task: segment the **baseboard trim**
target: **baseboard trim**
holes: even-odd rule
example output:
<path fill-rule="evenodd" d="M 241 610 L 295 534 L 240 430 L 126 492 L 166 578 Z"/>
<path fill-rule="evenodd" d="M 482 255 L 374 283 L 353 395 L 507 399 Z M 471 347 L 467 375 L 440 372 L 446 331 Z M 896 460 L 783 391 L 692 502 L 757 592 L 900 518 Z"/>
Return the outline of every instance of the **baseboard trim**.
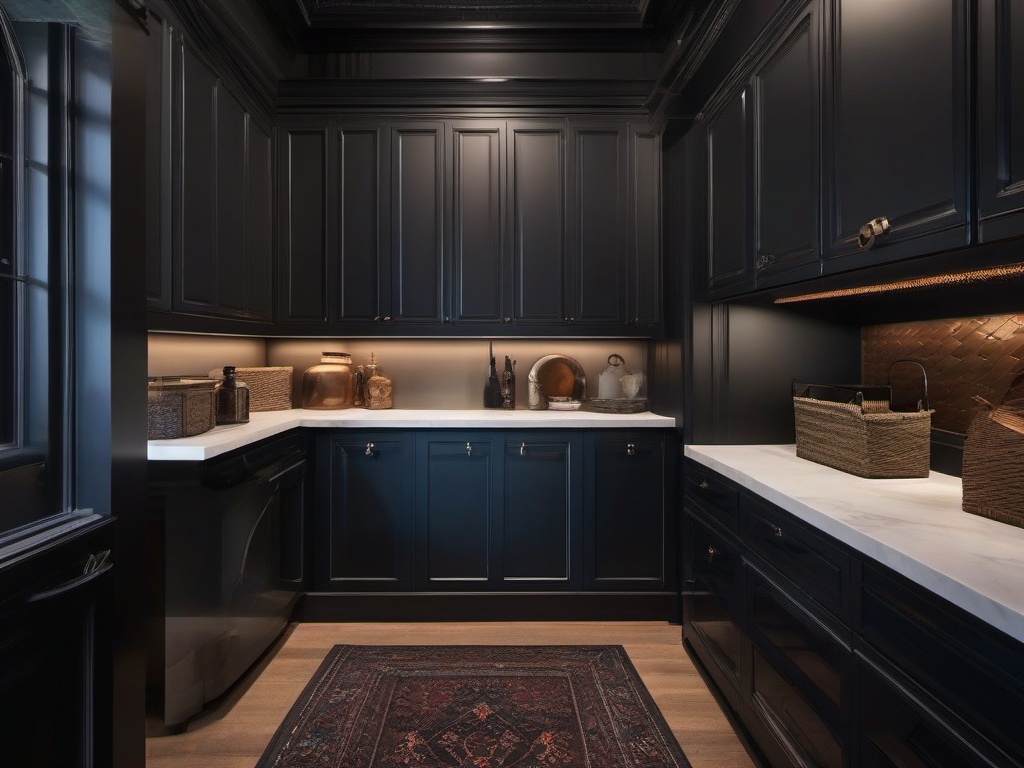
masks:
<path fill-rule="evenodd" d="M 292 621 L 306 622 L 435 621 L 657 621 L 680 622 L 679 597 L 673 592 L 483 593 L 306 593 L 299 600 Z"/>

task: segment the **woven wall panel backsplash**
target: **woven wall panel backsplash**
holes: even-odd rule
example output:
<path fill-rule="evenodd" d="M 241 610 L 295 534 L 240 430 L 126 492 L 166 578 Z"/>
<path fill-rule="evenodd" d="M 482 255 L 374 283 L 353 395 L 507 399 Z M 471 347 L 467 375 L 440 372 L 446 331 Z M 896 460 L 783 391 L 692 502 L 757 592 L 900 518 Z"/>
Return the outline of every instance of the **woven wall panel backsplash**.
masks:
<path fill-rule="evenodd" d="M 912 359 L 921 362 L 927 371 L 931 407 L 936 410 L 932 420 L 933 428 L 964 434 L 979 405 L 971 398 L 976 394 L 994 403 L 998 403 L 1017 374 L 1024 372 L 1024 315 L 991 316 L 867 326 L 862 329 L 862 380 L 867 385 L 887 384 L 891 364 L 897 360 Z M 897 366 L 893 380 L 894 393 L 919 388 L 920 375 L 910 366 Z"/>

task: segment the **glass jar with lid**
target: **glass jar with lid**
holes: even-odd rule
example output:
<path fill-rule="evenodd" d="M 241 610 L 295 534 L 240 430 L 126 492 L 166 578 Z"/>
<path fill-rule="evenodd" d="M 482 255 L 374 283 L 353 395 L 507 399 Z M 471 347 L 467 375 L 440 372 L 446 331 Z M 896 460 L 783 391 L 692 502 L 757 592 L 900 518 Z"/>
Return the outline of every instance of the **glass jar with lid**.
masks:
<path fill-rule="evenodd" d="M 352 407 L 354 400 L 354 378 L 351 355 L 343 352 L 323 352 L 320 363 L 309 368 L 303 374 L 301 394 L 301 404 L 303 408 L 314 409 L 339 409 Z"/>
<path fill-rule="evenodd" d="M 217 385 L 215 389 L 216 413 L 216 424 L 230 424 L 247 423 L 249 419 L 249 413 L 250 393 L 248 385 L 243 381 L 237 379 L 236 366 L 223 366 L 223 378 Z"/>

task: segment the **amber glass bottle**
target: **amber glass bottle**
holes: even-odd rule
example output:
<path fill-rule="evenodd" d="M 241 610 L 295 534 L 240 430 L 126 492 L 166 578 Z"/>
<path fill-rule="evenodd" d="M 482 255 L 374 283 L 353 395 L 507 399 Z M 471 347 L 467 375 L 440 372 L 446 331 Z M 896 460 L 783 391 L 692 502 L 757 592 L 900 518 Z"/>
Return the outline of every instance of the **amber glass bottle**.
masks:
<path fill-rule="evenodd" d="M 224 366 L 222 379 L 215 389 L 216 417 L 216 424 L 228 424 L 247 423 L 249 419 L 249 387 L 245 382 L 237 379 L 235 366 Z"/>

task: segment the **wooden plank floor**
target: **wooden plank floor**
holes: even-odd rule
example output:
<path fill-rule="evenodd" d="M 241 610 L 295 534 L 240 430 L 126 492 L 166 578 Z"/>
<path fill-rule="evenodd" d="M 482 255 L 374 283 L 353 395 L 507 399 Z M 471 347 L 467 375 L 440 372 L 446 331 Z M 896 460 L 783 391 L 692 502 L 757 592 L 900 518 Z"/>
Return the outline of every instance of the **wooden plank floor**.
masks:
<path fill-rule="evenodd" d="M 147 739 L 147 768 L 253 768 L 273 734 L 331 647 L 338 643 L 371 644 L 622 644 L 694 768 L 751 768 L 752 763 L 680 643 L 680 627 L 656 622 L 532 622 L 520 623 L 299 624 L 291 627 L 281 642 L 222 705 L 192 722 L 184 734 Z"/>

